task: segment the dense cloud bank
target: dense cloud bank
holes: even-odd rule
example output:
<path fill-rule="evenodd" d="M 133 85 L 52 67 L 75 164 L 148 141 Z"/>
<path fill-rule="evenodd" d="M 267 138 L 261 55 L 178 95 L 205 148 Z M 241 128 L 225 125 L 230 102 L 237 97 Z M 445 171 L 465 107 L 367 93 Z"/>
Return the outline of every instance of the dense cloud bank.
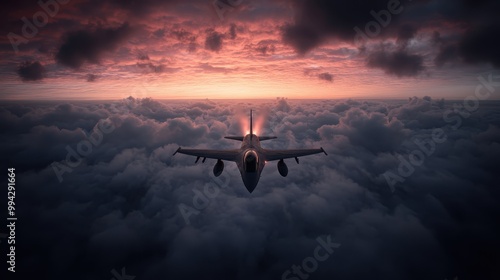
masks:
<path fill-rule="evenodd" d="M 498 159 L 500 155 L 500 104 L 495 101 L 482 101 L 472 113 L 463 110 L 451 114 L 449 109 L 464 101 L 441 101 L 425 97 L 399 101 L 291 101 L 287 100 L 240 102 L 218 101 L 161 101 L 131 98 L 116 102 L 26 103 L 3 102 L 0 109 L 2 163 L 17 168 L 17 274 L 40 279 L 113 279 L 112 270 L 134 276 L 138 279 L 280 279 L 288 269 L 287 279 L 302 279 L 293 271 L 292 265 L 302 266 L 305 258 L 314 257 L 319 238 L 340 244 L 309 275 L 310 279 L 454 279 L 494 279 L 499 276 L 500 194 L 498 187 Z M 221 139 L 227 135 L 240 135 L 245 129 L 246 113 L 251 108 L 266 119 L 259 135 L 277 135 L 278 139 L 263 143 L 268 148 L 292 148 L 323 147 L 330 156 L 316 155 L 302 158 L 299 165 L 288 159 L 289 177 L 281 178 L 273 161 L 265 167 L 260 183 L 251 195 L 247 192 L 233 163 L 227 163 L 220 184 L 224 188 L 214 188 L 214 179 L 210 175 L 214 160 L 195 165 L 192 157 L 172 154 L 178 146 L 202 148 L 237 148 L 238 142 Z M 397 172 L 403 158 L 406 162 L 420 147 L 415 143 L 430 143 L 434 132 L 440 128 L 445 141 L 434 142 L 435 149 L 425 157 L 408 177 Z M 404 179 L 390 186 L 385 177 L 387 170 Z M 208 190 L 211 197 L 207 203 L 198 197 Z M 86 153 L 79 161 L 70 151 Z M 178 207 L 191 211 L 186 220 Z M 53 167 L 62 172 L 60 182 Z M 304 263 L 310 271 L 312 264 L 310 259 Z M 7 244 L 1 242 L 2 252 Z"/>

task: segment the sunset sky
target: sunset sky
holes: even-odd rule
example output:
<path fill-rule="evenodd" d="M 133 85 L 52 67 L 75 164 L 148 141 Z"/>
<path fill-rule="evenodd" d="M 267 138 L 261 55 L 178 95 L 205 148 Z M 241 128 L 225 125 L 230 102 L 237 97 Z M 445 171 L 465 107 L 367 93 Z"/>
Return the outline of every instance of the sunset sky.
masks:
<path fill-rule="evenodd" d="M 387 280 L 500 279 L 500 165 L 500 0 L 19 0 L 3 2 L 0 13 L 0 149 L 4 191 L 0 204 L 3 208 L 15 204 L 16 229 L 0 229 L 0 252 L 4 270 L 15 260 L 18 279 L 68 279 L 155 280 L 162 279 L 307 280 Z M 326 152 L 298 158 L 270 158 L 268 149 L 283 155 L 298 148 Z M 251 150 L 266 167 L 259 173 L 254 173 L 243 156 Z M 244 184 L 247 176 L 260 179 L 257 187 L 250 193 Z M 228 136 L 245 136 L 252 126 L 253 135 L 241 142 Z M 200 157 L 188 156 L 189 149 L 203 150 Z M 240 157 L 222 157 L 239 151 Z"/>
<path fill-rule="evenodd" d="M 121 99 L 129 96 L 162 99 L 223 99 L 288 97 L 293 98 L 404 98 L 428 95 L 434 98 L 459 99 L 474 93 L 478 76 L 495 72 L 500 65 L 500 23 L 498 17 L 499 1 L 480 1 L 425 0 L 401 1 L 348 1 L 234 0 L 229 2 L 160 0 L 136 1 L 132 0 L 76 1 L 42 1 L 44 8 L 35 1 L 11 1 L 1 10 L 0 73 L 1 99 Z M 366 35 L 356 37 L 356 27 Z M 222 9 L 231 3 L 234 8 Z"/>

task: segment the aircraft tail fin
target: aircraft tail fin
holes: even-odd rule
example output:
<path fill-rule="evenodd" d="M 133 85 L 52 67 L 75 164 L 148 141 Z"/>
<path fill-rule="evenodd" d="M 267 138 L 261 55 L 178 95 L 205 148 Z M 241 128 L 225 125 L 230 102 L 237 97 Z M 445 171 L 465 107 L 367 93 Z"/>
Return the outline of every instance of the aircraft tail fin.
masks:
<path fill-rule="evenodd" d="M 253 132 L 253 117 L 252 110 L 250 110 L 250 139 L 252 138 Z"/>

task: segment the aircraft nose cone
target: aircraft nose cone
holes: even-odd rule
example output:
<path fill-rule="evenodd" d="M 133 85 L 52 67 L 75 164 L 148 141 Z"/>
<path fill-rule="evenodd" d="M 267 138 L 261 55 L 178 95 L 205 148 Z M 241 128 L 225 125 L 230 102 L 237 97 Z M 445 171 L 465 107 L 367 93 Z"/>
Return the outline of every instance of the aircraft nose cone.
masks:
<path fill-rule="evenodd" d="M 246 184 L 245 186 L 249 192 L 250 193 L 252 193 L 256 187 L 257 184 L 253 184 L 253 185 Z"/>
<path fill-rule="evenodd" d="M 253 192 L 257 185 L 259 180 L 258 176 L 249 176 L 243 179 L 244 183 L 244 184 L 247 190 L 251 193 Z"/>

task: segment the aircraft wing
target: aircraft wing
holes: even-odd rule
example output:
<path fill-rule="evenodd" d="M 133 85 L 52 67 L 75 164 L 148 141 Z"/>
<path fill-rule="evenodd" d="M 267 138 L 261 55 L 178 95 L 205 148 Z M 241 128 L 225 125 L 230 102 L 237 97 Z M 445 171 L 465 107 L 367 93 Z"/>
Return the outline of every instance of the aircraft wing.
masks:
<path fill-rule="evenodd" d="M 175 153 L 173 155 L 179 153 L 194 156 L 201 158 L 206 158 L 219 159 L 229 161 L 236 161 L 236 159 L 240 151 L 241 150 L 219 150 L 197 149 L 182 149 L 180 146 Z"/>
<path fill-rule="evenodd" d="M 264 150 L 263 155 L 264 153 L 265 160 L 270 161 L 279 160 L 289 158 L 298 158 L 298 157 L 310 155 L 320 153 L 325 153 L 326 156 L 327 154 L 322 147 L 321 149 L 307 149 L 285 150 Z"/>

